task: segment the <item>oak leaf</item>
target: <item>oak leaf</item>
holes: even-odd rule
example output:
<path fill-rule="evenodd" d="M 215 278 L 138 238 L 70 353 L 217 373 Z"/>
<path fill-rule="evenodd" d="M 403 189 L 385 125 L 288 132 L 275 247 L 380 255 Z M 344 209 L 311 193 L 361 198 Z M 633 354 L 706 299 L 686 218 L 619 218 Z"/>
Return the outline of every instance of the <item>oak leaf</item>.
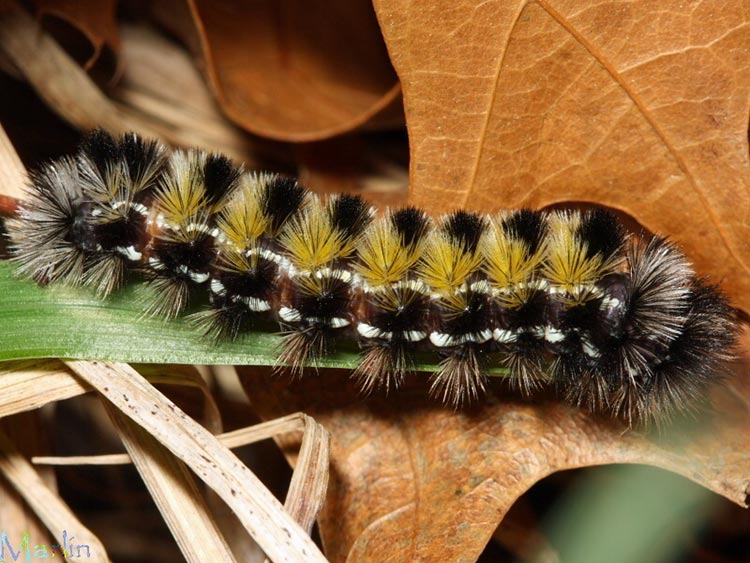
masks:
<path fill-rule="evenodd" d="M 366 125 L 402 123 L 399 85 L 385 49 L 371 3 L 365 0 L 321 0 L 306 3 L 302 9 L 298 2 L 283 1 L 244 2 L 233 0 L 191 0 L 190 4 L 206 65 L 206 72 L 220 105 L 229 118 L 251 132 L 272 139 L 297 142 L 325 139 Z"/>
<path fill-rule="evenodd" d="M 484 211 L 525 206 L 537 208 L 560 202 L 580 201 L 600 203 L 630 214 L 647 229 L 670 236 L 683 246 L 700 271 L 721 282 L 737 306 L 750 310 L 750 163 L 748 157 L 748 118 L 750 106 L 750 13 L 745 2 L 660 1 L 604 2 L 597 0 L 510 0 L 506 1 L 440 0 L 420 4 L 403 0 L 375 0 L 374 4 L 392 60 L 402 84 L 411 151 L 410 201 L 436 212 L 462 207 Z"/>
<path fill-rule="evenodd" d="M 746 445 L 750 430 L 750 332 L 745 331 L 742 342 L 744 354 L 735 366 L 735 375 L 726 386 L 716 386 L 712 393 L 713 414 L 689 431 L 679 426 L 665 432 L 643 432 L 569 407 L 553 400 L 527 402 L 500 387 L 494 387 L 489 399 L 470 411 L 455 412 L 425 398 L 424 376 L 414 379 L 409 387 L 388 397 L 358 398 L 346 372 L 326 370 L 293 381 L 269 375 L 267 369 L 238 367 L 245 390 L 257 413 L 269 420 L 301 409 L 321 423 L 331 434 L 331 480 L 319 524 L 326 555 L 330 561 L 379 561 L 387 554 L 388 561 L 476 561 L 505 514 L 522 494 L 541 479 L 557 471 L 612 463 L 636 463 L 650 465 L 678 473 L 747 508 L 750 495 L 750 451 Z M 292 439 L 280 443 L 291 459 L 300 445 Z"/>

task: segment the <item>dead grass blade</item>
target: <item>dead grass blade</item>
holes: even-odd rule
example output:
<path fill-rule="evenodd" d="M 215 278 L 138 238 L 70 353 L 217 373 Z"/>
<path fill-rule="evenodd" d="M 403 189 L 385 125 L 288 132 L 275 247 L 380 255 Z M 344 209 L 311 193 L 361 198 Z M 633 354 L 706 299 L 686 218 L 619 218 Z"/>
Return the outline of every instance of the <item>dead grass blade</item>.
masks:
<path fill-rule="evenodd" d="M 2 378 L 2 392 L 0 396 L 0 418 L 26 411 L 37 409 L 47 404 L 81 395 L 91 390 L 89 386 L 74 377 L 61 361 L 57 360 L 31 361 L 0 363 L 0 378 Z"/>
<path fill-rule="evenodd" d="M 62 48 L 15 0 L 0 0 L 0 49 L 52 110 L 74 126 L 83 130 L 100 127 L 116 132 L 134 130 L 146 136 L 158 137 L 173 145 L 200 146 L 223 152 L 238 160 L 253 164 L 252 154 L 261 146 L 238 128 L 228 123 L 216 106 L 206 85 L 187 53 L 155 32 L 127 27 L 123 31 L 125 60 L 133 63 L 126 66 L 121 85 L 113 91 L 118 99 L 110 99 Z M 284 149 L 279 146 L 264 144 L 265 151 L 275 158 L 283 158 Z M 14 197 L 21 197 L 19 192 L 10 192 Z"/>
<path fill-rule="evenodd" d="M 204 398 L 202 424 L 214 434 L 219 434 L 223 430 L 221 414 L 219 408 L 207 383 L 196 366 L 187 364 L 163 365 L 151 365 L 146 364 L 134 366 L 146 379 L 155 384 L 167 384 L 181 386 L 190 386 L 199 390 Z"/>
<path fill-rule="evenodd" d="M 14 0 L 0 0 L 0 49 L 52 110 L 74 126 L 84 130 L 100 127 L 116 132 L 134 130 L 146 136 L 158 137 L 172 144 L 195 145 L 212 144 L 212 137 L 199 134 L 204 122 L 192 123 L 183 115 L 177 124 L 169 119 L 159 119 L 138 109 L 116 103 L 106 96 L 86 73 L 37 22 Z M 236 142 L 229 152 L 246 160 L 249 151 L 245 151 L 240 155 L 236 147 L 242 143 Z M 220 129 L 222 136 L 230 137 L 225 127 Z M 212 129 L 217 130 L 215 123 Z"/>
<path fill-rule="evenodd" d="M 0 126 L 0 184 L 3 195 L 19 199 L 24 196 L 23 187 L 25 183 L 25 169 L 2 126 Z"/>
<path fill-rule="evenodd" d="M 119 431 L 122 441 L 183 554 L 188 562 L 195 563 L 210 561 L 232 563 L 236 561 L 212 517 L 191 473 L 188 468 L 142 428 L 121 412 L 110 403 L 105 400 L 104 405 L 111 419 Z"/>
<path fill-rule="evenodd" d="M 67 363 L 74 372 L 98 391 L 124 413 L 140 425 L 188 466 L 229 505 L 253 538 L 273 561 L 327 561 L 310 538 L 251 471 L 244 465 L 210 433 L 186 415 L 128 365 L 114 363 L 71 361 Z"/>
<path fill-rule="evenodd" d="M 91 391 L 90 387 L 74 376 L 60 360 L 30 360 L 26 361 L 0 363 L 0 376 L 2 380 L 2 393 L 0 393 L 0 418 L 26 411 L 37 409 L 47 404 L 75 397 Z M 164 384 L 194 387 L 200 391 L 204 399 L 204 425 L 216 434 L 221 431 L 221 416 L 217 405 L 205 381 L 194 366 L 186 365 L 177 366 L 137 366 L 148 380 L 155 384 Z"/>
<path fill-rule="evenodd" d="M 2 533 L 7 535 L 10 541 L 15 544 L 26 534 L 35 541 L 42 542 L 48 545 L 55 542 L 49 532 L 33 511 L 18 493 L 7 479 L 0 478 L 0 523 L 2 523 Z M 40 452 L 38 446 L 42 445 L 43 439 L 39 432 L 39 417 L 31 415 L 36 413 L 28 413 L 0 420 L 0 428 L 13 443 L 18 445 L 18 450 L 26 457 Z M 55 476 L 55 471 L 46 471 L 42 468 L 38 468 L 37 472 L 51 490 L 55 490 L 56 485 Z"/>
<path fill-rule="evenodd" d="M 232 449 L 291 432 L 303 432 L 301 446 L 284 506 L 300 525 L 309 533 L 323 504 L 328 483 L 329 451 L 329 433 L 311 417 L 301 413 L 295 413 L 281 418 L 216 436 L 225 447 Z M 89 456 L 37 456 L 32 459 L 33 464 L 44 465 L 109 465 L 128 464 L 135 460 L 128 454 L 108 454 Z"/>
<path fill-rule="evenodd" d="M 105 548 L 98 538 L 81 523 L 57 494 L 49 489 L 35 469 L 18 450 L 4 431 L 0 431 L 0 472 L 7 479 L 62 546 L 70 532 L 75 531 L 76 546 L 81 546 L 81 554 L 86 553 L 82 546 L 89 546 L 90 561 L 99 562 L 109 561 Z M 79 559 L 77 551 L 70 550 L 65 560 L 73 562 Z"/>

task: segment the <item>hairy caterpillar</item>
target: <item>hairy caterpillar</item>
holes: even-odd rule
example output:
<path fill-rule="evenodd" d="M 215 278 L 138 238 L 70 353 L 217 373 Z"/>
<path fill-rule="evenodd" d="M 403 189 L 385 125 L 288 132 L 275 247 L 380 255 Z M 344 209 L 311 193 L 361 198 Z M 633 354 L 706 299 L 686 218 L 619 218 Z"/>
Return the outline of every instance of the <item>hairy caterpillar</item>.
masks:
<path fill-rule="evenodd" d="M 75 156 L 50 162 L 35 172 L 18 217 L 7 222 L 13 256 L 20 273 L 44 284 L 58 282 L 89 287 L 104 298 L 125 283 L 129 272 L 136 272 L 158 289 L 158 300 L 144 304 L 146 313 L 172 319 L 184 312 L 196 291 L 208 292 L 210 306 L 189 316 L 189 321 L 212 339 L 231 339 L 273 319 L 285 334 L 279 360 L 297 373 L 331 351 L 341 337 L 358 341 L 362 360 L 353 375 L 365 391 L 398 387 L 412 367 L 416 350 L 439 355 L 440 367 L 431 377 L 432 393 L 455 407 L 478 398 L 484 390 L 487 366 L 504 365 L 510 370 L 510 380 L 525 392 L 550 383 L 571 403 L 632 421 L 659 418 L 689 407 L 721 373 L 721 363 L 730 358 L 736 331 L 734 313 L 719 290 L 698 277 L 677 247 L 663 238 L 630 235 L 607 210 L 541 212 L 523 209 L 486 216 L 461 210 L 435 220 L 415 207 L 389 211 L 379 216 L 359 196 L 341 195 L 322 200 L 286 176 L 245 171 L 223 156 L 195 150 L 168 152 L 164 146 L 129 133 L 119 138 L 98 130 L 89 136 Z"/>

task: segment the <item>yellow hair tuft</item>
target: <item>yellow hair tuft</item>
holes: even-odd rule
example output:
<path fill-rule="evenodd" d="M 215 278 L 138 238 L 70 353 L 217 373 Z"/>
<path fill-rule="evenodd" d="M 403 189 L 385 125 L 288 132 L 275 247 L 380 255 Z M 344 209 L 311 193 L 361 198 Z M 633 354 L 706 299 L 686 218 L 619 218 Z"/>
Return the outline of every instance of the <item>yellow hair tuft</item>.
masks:
<path fill-rule="evenodd" d="M 260 237 L 269 229 L 270 221 L 263 213 L 260 188 L 257 180 L 254 176 L 246 175 L 242 179 L 241 186 L 222 210 L 217 220 L 217 227 L 230 246 L 241 249 L 255 245 Z"/>
<path fill-rule="evenodd" d="M 207 204 L 205 188 L 201 170 L 206 158 L 205 152 L 191 151 L 175 151 L 170 160 L 170 173 L 165 174 L 155 196 L 155 207 L 167 223 L 175 227 L 187 227 L 190 223 L 205 221 L 212 211 Z"/>
<path fill-rule="evenodd" d="M 594 284 L 611 268 L 611 264 L 606 262 L 598 255 L 589 256 L 587 244 L 577 238 L 576 233 L 581 220 L 581 214 L 577 212 L 554 212 L 549 217 L 550 233 L 546 259 L 542 268 L 543 274 L 550 282 L 571 295 L 577 300 L 584 300 L 588 298 L 590 286 Z"/>
<path fill-rule="evenodd" d="M 420 256 L 421 245 L 417 244 L 410 247 L 403 246 L 402 238 L 388 217 L 383 217 L 374 223 L 365 234 L 358 249 L 359 262 L 354 266 L 356 270 L 371 286 L 380 286 L 395 283 L 404 278 L 409 270 L 414 267 Z"/>
<path fill-rule="evenodd" d="M 224 249 L 218 256 L 217 263 L 217 269 L 228 272 L 239 273 L 248 272 L 255 269 L 258 265 L 259 254 L 256 252 L 248 253 L 241 249 L 235 248 Z"/>
<path fill-rule="evenodd" d="M 470 252 L 460 245 L 453 242 L 443 233 L 433 233 L 425 246 L 422 259 L 418 267 L 418 272 L 421 279 L 439 293 L 450 293 L 461 287 L 482 265 L 482 256 L 478 251 Z"/>
<path fill-rule="evenodd" d="M 485 261 L 484 269 L 488 276 L 490 283 L 498 289 L 507 288 L 529 283 L 533 278 L 544 259 L 546 250 L 543 244 L 532 254 L 527 243 L 505 230 L 500 219 L 492 220 L 489 227 L 480 241 L 480 249 Z"/>
<path fill-rule="evenodd" d="M 305 271 L 312 271 L 322 267 L 341 257 L 344 243 L 342 234 L 333 227 L 323 205 L 318 198 L 314 198 L 310 205 L 306 208 L 302 215 L 292 220 L 279 236 L 280 243 L 295 267 Z"/>

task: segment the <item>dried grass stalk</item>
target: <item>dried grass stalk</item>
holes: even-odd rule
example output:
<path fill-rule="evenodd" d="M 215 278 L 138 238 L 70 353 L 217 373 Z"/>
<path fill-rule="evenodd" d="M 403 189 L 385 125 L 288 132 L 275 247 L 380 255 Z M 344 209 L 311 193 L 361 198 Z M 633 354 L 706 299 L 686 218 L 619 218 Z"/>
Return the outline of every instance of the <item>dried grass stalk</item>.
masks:
<path fill-rule="evenodd" d="M 303 432 L 299 456 L 296 463 L 285 504 L 287 510 L 309 533 L 325 499 L 329 474 L 329 436 L 327 431 L 311 417 L 301 413 L 295 413 L 281 418 L 216 436 L 225 447 L 232 449 L 291 432 Z M 32 459 L 33 464 L 46 465 L 110 465 L 127 464 L 134 461 L 130 454 L 109 454 L 88 456 L 37 456 Z"/>
<path fill-rule="evenodd" d="M 104 405 L 137 469 L 187 561 L 191 563 L 201 563 L 208 561 L 234 563 L 235 560 L 218 527 L 214 521 L 190 471 L 154 438 L 110 403 L 105 401 Z"/>
<path fill-rule="evenodd" d="M 70 368 L 129 417 L 140 425 L 189 467 L 228 504 L 253 538 L 273 561 L 326 561 L 320 550 L 253 473 L 212 435 L 189 417 L 150 384 L 130 366 L 123 364 L 99 362 L 68 361 Z"/>
<path fill-rule="evenodd" d="M 98 562 L 105 562 L 109 561 L 105 548 L 95 535 L 80 522 L 59 496 L 49 489 L 35 469 L 17 449 L 5 432 L 0 430 L 0 472 L 12 485 L 56 539 L 60 545 L 63 545 L 68 534 L 75 532 L 75 545 L 81 546 L 88 545 L 90 556 L 87 561 Z M 70 562 L 81 560 L 72 549 L 66 558 Z M 81 554 L 87 554 L 84 549 Z"/>
<path fill-rule="evenodd" d="M 45 405 L 84 394 L 93 390 L 89 386 L 74 376 L 60 360 L 29 360 L 25 361 L 0 363 L 0 374 L 3 392 L 0 396 L 0 418 L 26 411 L 37 409 Z M 204 425 L 215 433 L 221 432 L 221 416 L 217 405 L 205 381 L 194 366 L 180 365 L 167 368 L 163 366 L 139 366 L 146 378 L 153 383 L 197 387 L 204 399 Z"/>
<path fill-rule="evenodd" d="M 2 126 L 0 126 L 0 186 L 2 186 L 2 193 L 6 196 L 20 199 L 24 196 L 23 187 L 25 184 L 25 169 Z"/>
<path fill-rule="evenodd" d="M 91 390 L 89 386 L 74 377 L 61 361 L 57 360 L 7 362 L 0 364 L 0 378 L 2 378 L 2 394 L 0 394 L 0 418 L 22 412 L 36 409 L 53 402 L 74 397 L 85 393 Z"/>
<path fill-rule="evenodd" d="M 122 129 L 122 118 L 116 108 L 95 85 L 80 66 L 47 34 L 42 31 L 38 23 L 15 0 L 0 0 L 0 47 L 51 108 L 70 123 L 83 128 L 105 127 L 114 130 Z"/>
<path fill-rule="evenodd" d="M 223 428 L 220 410 L 207 383 L 196 366 L 180 364 L 167 366 L 159 365 L 139 365 L 135 368 L 153 384 L 166 384 L 195 387 L 200 391 L 204 399 L 202 424 L 215 435 L 222 432 Z"/>
<path fill-rule="evenodd" d="M 0 477 L 0 522 L 2 526 L 2 532 L 15 543 L 23 534 L 27 534 L 37 542 L 49 545 L 55 543 L 50 533 L 9 481 Z M 0 427 L 24 456 L 33 455 L 43 441 L 43 437 L 39 433 L 38 417 L 34 416 L 30 413 L 0 420 Z M 52 492 L 56 490 L 55 470 L 50 471 L 38 467 L 37 472 Z"/>

